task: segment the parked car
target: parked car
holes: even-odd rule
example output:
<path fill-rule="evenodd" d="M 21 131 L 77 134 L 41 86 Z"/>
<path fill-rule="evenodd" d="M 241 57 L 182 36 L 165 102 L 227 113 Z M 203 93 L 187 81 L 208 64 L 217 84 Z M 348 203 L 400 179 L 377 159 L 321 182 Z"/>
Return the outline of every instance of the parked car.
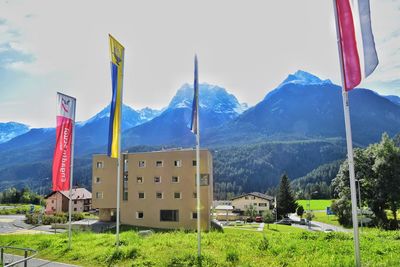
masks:
<path fill-rule="evenodd" d="M 301 220 L 300 218 L 299 224 L 302 225 L 306 225 L 306 221 L 303 217 Z"/>
<path fill-rule="evenodd" d="M 259 223 L 263 222 L 263 218 L 260 216 L 256 216 L 255 218 L 255 222 Z"/>
<path fill-rule="evenodd" d="M 250 222 L 249 223 L 253 222 L 253 218 L 249 217 L 247 217 L 246 220 L 246 222 Z"/>
<path fill-rule="evenodd" d="M 236 226 L 241 225 L 245 224 L 244 223 L 244 222 L 240 220 L 236 220 L 235 223 Z"/>
<path fill-rule="evenodd" d="M 288 218 L 283 218 L 283 219 L 275 223 L 285 225 L 290 225 L 294 222 L 290 219 Z"/>

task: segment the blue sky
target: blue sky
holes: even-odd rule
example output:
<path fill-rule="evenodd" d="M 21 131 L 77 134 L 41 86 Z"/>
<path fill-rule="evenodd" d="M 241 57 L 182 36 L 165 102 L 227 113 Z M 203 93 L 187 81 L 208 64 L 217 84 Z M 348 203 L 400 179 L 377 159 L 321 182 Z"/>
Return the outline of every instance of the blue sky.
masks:
<path fill-rule="evenodd" d="M 55 95 L 58 90 L 78 98 L 77 109 L 77 120 L 86 120 L 109 103 L 111 92 L 107 33 L 111 33 L 126 46 L 126 58 L 124 88 L 124 102 L 135 108 L 151 107 L 156 108 L 164 107 L 183 83 L 193 81 L 193 54 L 198 53 L 200 81 L 220 85 L 238 97 L 239 101 L 254 105 L 273 89 L 290 73 L 302 69 L 338 83 L 340 75 L 333 16 L 332 1 L 311 0 L 297 1 L 270 1 L 260 0 L 248 1 L 230 0 L 210 1 L 175 0 L 123 1 L 56 1 L 48 0 L 30 1 L 18 0 L 14 1 L 0 0 L 0 121 L 19 121 L 35 127 L 49 127 L 55 124 Z M 381 94 L 400 94 L 400 0 L 371 0 L 373 26 L 380 63 L 377 70 L 360 85 L 372 89 Z"/>

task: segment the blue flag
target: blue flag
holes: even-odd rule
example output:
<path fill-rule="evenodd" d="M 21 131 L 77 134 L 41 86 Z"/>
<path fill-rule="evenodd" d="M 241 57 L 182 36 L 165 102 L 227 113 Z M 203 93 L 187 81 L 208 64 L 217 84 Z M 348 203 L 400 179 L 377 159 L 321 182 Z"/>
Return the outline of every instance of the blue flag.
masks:
<path fill-rule="evenodd" d="M 198 133 L 198 117 L 199 101 L 198 96 L 199 92 L 198 83 L 198 70 L 197 55 L 195 56 L 194 65 L 194 95 L 192 107 L 192 113 L 191 130 L 193 133 L 197 135 Z"/>

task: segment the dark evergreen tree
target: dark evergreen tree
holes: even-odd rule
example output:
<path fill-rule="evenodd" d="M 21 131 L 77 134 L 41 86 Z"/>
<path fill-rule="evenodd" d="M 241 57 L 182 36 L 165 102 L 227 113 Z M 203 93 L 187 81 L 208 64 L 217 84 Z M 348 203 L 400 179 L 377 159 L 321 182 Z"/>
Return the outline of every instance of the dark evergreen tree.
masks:
<path fill-rule="evenodd" d="M 277 196 L 277 204 L 278 216 L 281 217 L 286 217 L 289 213 L 293 213 L 296 211 L 297 205 L 290 187 L 289 177 L 285 174 L 283 175 L 282 175 L 281 179 Z"/>

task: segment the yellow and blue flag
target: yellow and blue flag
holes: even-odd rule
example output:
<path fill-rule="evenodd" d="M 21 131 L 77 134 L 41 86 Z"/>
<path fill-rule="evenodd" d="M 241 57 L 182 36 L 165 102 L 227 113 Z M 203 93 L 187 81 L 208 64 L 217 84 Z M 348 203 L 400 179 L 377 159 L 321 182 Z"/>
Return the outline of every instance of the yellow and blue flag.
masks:
<path fill-rule="evenodd" d="M 109 35 L 110 44 L 111 62 L 112 95 L 112 98 L 110 112 L 109 130 L 108 147 L 108 156 L 114 158 L 118 158 L 120 149 L 120 141 L 122 106 L 122 93 L 124 61 L 124 48 L 116 39 Z"/>
<path fill-rule="evenodd" d="M 194 67 L 194 95 L 192 107 L 192 112 L 191 131 L 195 134 L 197 135 L 198 133 L 198 117 L 199 99 L 198 76 L 198 70 L 197 55 L 195 56 Z"/>

